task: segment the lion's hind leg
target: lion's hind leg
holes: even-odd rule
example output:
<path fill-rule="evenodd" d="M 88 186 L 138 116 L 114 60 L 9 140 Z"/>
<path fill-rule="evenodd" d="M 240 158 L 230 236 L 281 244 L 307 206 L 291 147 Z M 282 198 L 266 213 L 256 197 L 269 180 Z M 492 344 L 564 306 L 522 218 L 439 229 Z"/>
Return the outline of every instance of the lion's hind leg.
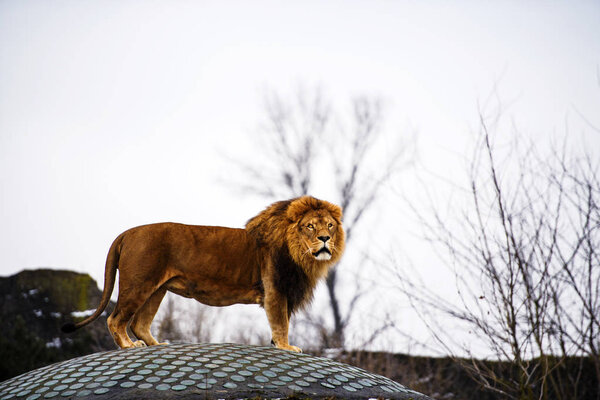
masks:
<path fill-rule="evenodd" d="M 161 287 L 151 295 L 148 299 L 135 313 L 131 325 L 131 329 L 137 338 L 144 341 L 149 346 L 161 344 L 152 336 L 150 328 L 153 320 L 166 293 L 166 288 Z"/>
<path fill-rule="evenodd" d="M 110 332 L 115 342 L 120 348 L 143 347 L 148 344 L 138 334 L 143 334 L 143 330 L 133 331 L 140 340 L 133 342 L 127 333 L 127 327 L 134 316 L 145 304 L 152 296 L 155 292 L 155 288 L 151 287 L 143 288 L 136 288 L 121 279 L 117 303 L 112 313 L 107 320 L 107 324 Z M 157 299 L 162 301 L 162 296 Z M 146 320 L 142 317 L 141 321 Z"/>
<path fill-rule="evenodd" d="M 107 320 L 109 331 L 115 342 L 120 348 L 143 347 L 144 344 L 139 341 L 133 342 L 127 333 L 127 326 L 134 313 L 129 307 L 120 307 L 119 300 L 114 310 Z"/>

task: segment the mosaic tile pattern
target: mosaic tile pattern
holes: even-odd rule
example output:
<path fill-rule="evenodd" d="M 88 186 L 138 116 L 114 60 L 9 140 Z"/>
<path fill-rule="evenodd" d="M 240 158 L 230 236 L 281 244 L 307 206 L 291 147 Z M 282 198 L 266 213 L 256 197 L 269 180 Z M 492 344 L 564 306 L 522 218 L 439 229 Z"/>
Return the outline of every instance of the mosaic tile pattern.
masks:
<path fill-rule="evenodd" d="M 343 399 L 379 398 L 425 400 L 429 398 L 385 377 L 370 373 L 362 369 L 323 358 L 294 353 L 270 347 L 262 347 L 231 344 L 172 344 L 167 346 L 157 346 L 97 353 L 44 367 L 0 383 L 0 400 L 16 399 L 33 400 L 39 399 L 90 398 L 96 399 L 153 398 L 184 399 L 188 398 L 233 399 L 262 397 L 267 398 L 283 398 L 294 395 L 316 398 L 333 397 Z"/>

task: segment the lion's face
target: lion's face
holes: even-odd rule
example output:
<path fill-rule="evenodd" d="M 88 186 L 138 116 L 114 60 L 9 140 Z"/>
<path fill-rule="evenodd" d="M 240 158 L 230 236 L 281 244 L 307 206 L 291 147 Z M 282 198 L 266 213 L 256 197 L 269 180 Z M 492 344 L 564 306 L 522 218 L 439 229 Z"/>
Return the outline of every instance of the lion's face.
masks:
<path fill-rule="evenodd" d="M 263 246 L 268 245 L 275 249 L 286 247 L 295 263 L 305 269 L 312 279 L 318 279 L 327 273 L 328 268 L 339 261 L 343 253 L 345 245 L 345 236 L 342 224 L 342 209 L 337 205 L 309 196 L 305 196 L 275 203 L 246 223 L 246 231 Z"/>
<path fill-rule="evenodd" d="M 300 239 L 306 248 L 306 252 L 311 254 L 316 260 L 323 261 L 327 261 L 331 259 L 332 255 L 335 250 L 338 228 L 338 224 L 328 211 L 324 210 L 313 210 L 305 214 L 300 221 L 298 228 L 299 228 Z"/>

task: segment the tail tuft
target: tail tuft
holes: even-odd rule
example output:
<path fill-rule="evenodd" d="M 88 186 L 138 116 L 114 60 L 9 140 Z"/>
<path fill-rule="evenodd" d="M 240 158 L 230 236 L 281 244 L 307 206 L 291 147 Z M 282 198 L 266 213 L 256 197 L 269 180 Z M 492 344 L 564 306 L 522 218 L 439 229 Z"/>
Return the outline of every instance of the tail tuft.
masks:
<path fill-rule="evenodd" d="M 62 332 L 66 333 L 70 333 L 74 332 L 77 328 L 73 322 L 67 322 L 69 323 L 65 323 L 61 328 Z"/>

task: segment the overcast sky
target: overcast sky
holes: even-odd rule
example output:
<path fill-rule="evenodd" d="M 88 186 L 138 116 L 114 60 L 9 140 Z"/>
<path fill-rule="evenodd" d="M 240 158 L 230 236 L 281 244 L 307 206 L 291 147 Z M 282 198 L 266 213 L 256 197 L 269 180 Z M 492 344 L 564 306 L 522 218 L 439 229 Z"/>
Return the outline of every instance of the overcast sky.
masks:
<path fill-rule="evenodd" d="M 600 127 L 600 4 L 596 1 L 508 1 L 496 2 L 426 1 L 48 1 L 2 0 L 0 4 L 0 269 L 2 276 L 37 267 L 67 268 L 89 273 L 101 284 L 105 257 L 112 240 L 126 228 L 146 223 L 166 221 L 239 227 L 266 205 L 264 199 L 241 197 L 217 177 L 236 173 L 227 157 L 262 157 L 253 145 L 256 128 L 262 117 L 261 100 L 265 88 L 291 93 L 297 84 L 320 85 L 336 104 L 343 105 L 351 96 L 366 93 L 385 99 L 389 136 L 416 131 L 422 163 L 429 169 L 446 175 L 462 168 L 455 157 L 466 149 L 477 120 L 477 108 L 495 87 L 519 130 L 536 139 L 564 133 L 567 125 L 575 143 L 600 148 L 600 133 L 591 126 Z"/>

